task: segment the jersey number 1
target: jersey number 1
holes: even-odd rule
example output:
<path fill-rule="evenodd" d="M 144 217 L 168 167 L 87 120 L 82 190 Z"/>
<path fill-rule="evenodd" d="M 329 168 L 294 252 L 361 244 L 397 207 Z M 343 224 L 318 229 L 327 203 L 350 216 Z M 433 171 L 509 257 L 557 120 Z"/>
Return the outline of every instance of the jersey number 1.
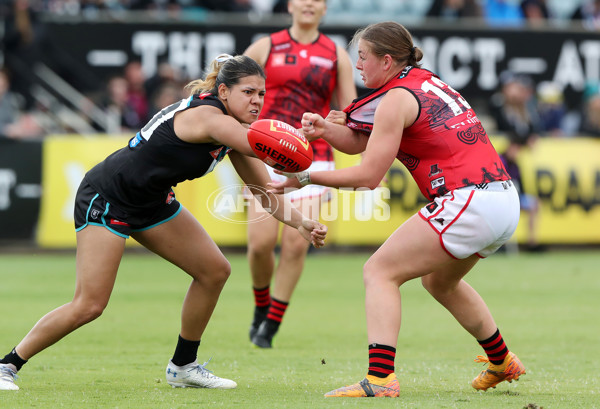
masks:
<path fill-rule="evenodd" d="M 422 83 L 421 88 L 424 92 L 432 92 L 448 105 L 452 110 L 455 116 L 457 116 L 463 113 L 463 109 L 459 105 L 459 103 L 468 110 L 472 108 L 471 107 L 464 98 L 461 97 L 460 94 L 451 87 L 436 77 L 432 77 L 431 80 L 433 82 L 425 81 Z M 448 88 L 455 96 L 448 95 L 442 88 Z"/>

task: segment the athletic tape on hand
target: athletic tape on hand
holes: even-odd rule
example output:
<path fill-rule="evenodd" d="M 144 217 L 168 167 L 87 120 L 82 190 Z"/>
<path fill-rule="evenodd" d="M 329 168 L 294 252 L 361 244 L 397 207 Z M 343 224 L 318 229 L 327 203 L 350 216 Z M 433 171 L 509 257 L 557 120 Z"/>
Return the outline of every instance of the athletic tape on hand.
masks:
<path fill-rule="evenodd" d="M 303 171 L 297 173 L 281 172 L 281 174 L 289 178 L 296 178 L 302 186 L 307 186 L 305 185 L 311 184 L 310 172 L 308 171 Z"/>

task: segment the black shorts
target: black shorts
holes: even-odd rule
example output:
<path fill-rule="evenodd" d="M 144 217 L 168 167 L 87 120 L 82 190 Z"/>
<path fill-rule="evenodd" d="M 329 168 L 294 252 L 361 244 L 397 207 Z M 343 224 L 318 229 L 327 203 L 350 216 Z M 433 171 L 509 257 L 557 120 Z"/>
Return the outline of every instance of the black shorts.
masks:
<path fill-rule="evenodd" d="M 80 231 L 89 225 L 103 226 L 113 233 L 121 237 L 127 238 L 134 232 L 146 230 L 168 221 L 176 216 L 181 211 L 181 205 L 175 198 L 174 192 L 171 190 L 165 199 L 164 204 L 152 209 L 139 211 L 133 214 L 124 211 L 108 202 L 88 184 L 85 178 L 81 183 L 77 192 L 75 201 L 74 218 L 76 231 Z"/>

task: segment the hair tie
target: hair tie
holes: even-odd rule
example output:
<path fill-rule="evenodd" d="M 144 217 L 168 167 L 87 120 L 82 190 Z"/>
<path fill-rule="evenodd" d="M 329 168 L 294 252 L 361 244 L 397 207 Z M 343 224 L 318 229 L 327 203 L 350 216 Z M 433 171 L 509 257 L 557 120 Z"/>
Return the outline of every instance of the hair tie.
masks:
<path fill-rule="evenodd" d="M 414 59 L 416 56 L 416 48 L 414 45 L 410 50 L 410 57 Z"/>
<path fill-rule="evenodd" d="M 216 57 L 215 56 L 215 61 L 220 64 L 221 64 L 230 59 L 234 58 L 233 56 L 225 53 L 224 53 L 222 54 L 221 54 Z"/>

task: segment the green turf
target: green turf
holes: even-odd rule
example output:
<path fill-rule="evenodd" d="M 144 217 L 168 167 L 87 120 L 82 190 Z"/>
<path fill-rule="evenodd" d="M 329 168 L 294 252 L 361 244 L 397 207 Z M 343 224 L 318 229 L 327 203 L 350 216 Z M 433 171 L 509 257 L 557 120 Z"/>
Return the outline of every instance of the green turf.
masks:
<path fill-rule="evenodd" d="M 528 369 L 520 382 L 505 383 L 485 393 L 472 390 L 470 380 L 483 368 L 471 360 L 482 352 L 473 339 L 415 281 L 403 287 L 403 324 L 398 345 L 396 366 L 401 385 L 401 399 L 324 399 L 323 392 L 362 379 L 368 365 L 361 270 L 368 254 L 342 255 L 312 253 L 272 350 L 253 349 L 246 335 L 252 314 L 252 299 L 247 265 L 244 256 L 230 255 L 233 270 L 199 349 L 199 360 L 213 358 L 208 367 L 218 374 L 238 381 L 235 391 L 172 389 L 164 381 L 164 368 L 174 349 L 178 333 L 180 307 L 188 282 L 187 276 L 155 255 L 131 254 L 125 255 L 111 302 L 103 316 L 32 359 L 20 372 L 20 392 L 0 391 L 0 408 L 172 408 L 205 407 L 228 408 L 325 408 L 354 407 L 447 408 L 600 408 L 600 379 L 597 374 L 600 300 L 600 253 L 590 251 L 511 256 L 496 255 L 479 263 L 467 279 L 487 301 L 510 348 L 517 353 Z M 0 355 L 9 351 L 45 312 L 71 299 L 74 281 L 74 258 L 72 254 L 0 255 Z"/>

